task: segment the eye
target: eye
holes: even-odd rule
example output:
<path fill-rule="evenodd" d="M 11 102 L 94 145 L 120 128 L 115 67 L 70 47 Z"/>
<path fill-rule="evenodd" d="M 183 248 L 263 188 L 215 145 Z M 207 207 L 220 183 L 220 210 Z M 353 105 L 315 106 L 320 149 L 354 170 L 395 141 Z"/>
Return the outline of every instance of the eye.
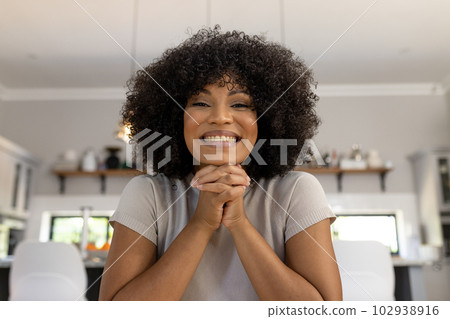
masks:
<path fill-rule="evenodd" d="M 193 106 L 206 107 L 210 106 L 209 105 L 205 103 L 201 102 L 195 102 L 197 103 L 192 103 Z"/>
<path fill-rule="evenodd" d="M 233 104 L 232 107 L 235 108 L 249 108 L 252 106 L 250 105 L 238 103 L 237 104 Z"/>

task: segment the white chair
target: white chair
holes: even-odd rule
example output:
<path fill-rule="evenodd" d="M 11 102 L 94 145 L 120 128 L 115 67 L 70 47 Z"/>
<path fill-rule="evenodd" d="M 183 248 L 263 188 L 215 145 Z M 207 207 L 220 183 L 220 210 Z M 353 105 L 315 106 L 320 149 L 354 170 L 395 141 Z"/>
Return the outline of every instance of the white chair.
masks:
<path fill-rule="evenodd" d="M 335 240 L 333 243 L 337 262 L 338 262 L 342 283 L 344 301 L 395 301 L 395 277 L 393 265 L 389 249 L 381 243 L 374 241 L 345 241 Z"/>
<path fill-rule="evenodd" d="M 26 241 L 19 244 L 14 253 L 14 258 L 11 267 L 9 282 L 10 291 L 9 300 L 82 300 L 86 300 L 84 296 L 87 285 L 87 274 L 80 253 L 74 245 L 64 243 L 52 242 L 29 242 Z"/>

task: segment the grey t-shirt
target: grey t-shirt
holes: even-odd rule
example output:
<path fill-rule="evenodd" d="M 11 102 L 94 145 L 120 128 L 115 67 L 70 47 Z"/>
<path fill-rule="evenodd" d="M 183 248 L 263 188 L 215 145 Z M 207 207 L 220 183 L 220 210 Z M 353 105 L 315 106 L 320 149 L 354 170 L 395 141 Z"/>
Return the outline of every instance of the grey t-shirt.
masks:
<path fill-rule="evenodd" d="M 264 238 L 283 262 L 285 261 L 285 242 L 297 233 L 326 218 L 331 218 L 333 222 L 335 217 L 328 205 L 321 185 L 313 175 L 304 172 L 292 171 L 285 176 L 261 180 L 244 191 L 244 205 L 248 219 Z M 124 189 L 117 208 L 110 220 L 117 222 L 137 232 L 157 246 L 157 259 L 162 255 L 185 226 L 194 213 L 198 202 L 199 190 L 189 186 L 193 176 L 192 172 L 185 179 L 170 181 L 163 173 L 155 176 L 145 175 L 134 177 Z M 257 295 L 240 261 L 231 234 L 222 224 L 211 238 L 195 273 L 183 296 L 182 300 L 258 300 Z"/>

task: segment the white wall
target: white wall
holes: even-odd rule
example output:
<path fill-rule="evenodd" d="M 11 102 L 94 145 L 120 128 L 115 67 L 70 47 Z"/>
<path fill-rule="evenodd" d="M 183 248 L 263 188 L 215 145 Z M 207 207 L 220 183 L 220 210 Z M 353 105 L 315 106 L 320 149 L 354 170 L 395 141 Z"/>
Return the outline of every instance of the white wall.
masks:
<path fill-rule="evenodd" d="M 122 146 L 123 150 L 120 155 L 123 159 L 125 155 L 125 143 L 114 139 L 113 135 L 120 117 L 121 101 L 114 100 L 110 101 L 46 101 L 0 102 L 0 134 L 25 148 L 42 160 L 38 172 L 38 181 L 35 191 L 36 195 L 43 195 L 58 194 L 59 188 L 57 177 L 51 174 L 51 167 L 61 153 L 68 149 L 75 149 L 80 156 L 89 147 L 93 147 L 98 153 L 100 158 L 104 160 L 108 156 L 104 150 L 105 146 L 110 145 Z M 98 178 L 80 178 L 68 178 L 66 182 L 66 194 L 100 194 L 100 182 Z M 107 183 L 107 194 L 119 194 L 128 180 L 123 178 L 111 178 Z"/>
<path fill-rule="evenodd" d="M 431 148 L 450 144 L 450 131 L 448 109 L 444 96 L 439 95 L 429 96 L 384 96 L 362 97 L 323 97 L 319 102 L 318 112 L 322 119 L 322 125 L 318 135 L 315 140 L 319 148 L 334 148 L 344 152 L 348 151 L 353 143 L 360 143 L 364 151 L 372 148 L 377 149 L 382 157 L 393 161 L 395 169 L 386 176 L 386 186 L 387 192 L 414 192 L 411 166 L 406 157 L 421 148 Z M 343 180 L 343 192 L 380 192 L 379 177 L 363 175 L 344 175 Z M 337 192 L 336 178 L 332 176 L 323 176 L 318 176 L 326 192 Z"/>

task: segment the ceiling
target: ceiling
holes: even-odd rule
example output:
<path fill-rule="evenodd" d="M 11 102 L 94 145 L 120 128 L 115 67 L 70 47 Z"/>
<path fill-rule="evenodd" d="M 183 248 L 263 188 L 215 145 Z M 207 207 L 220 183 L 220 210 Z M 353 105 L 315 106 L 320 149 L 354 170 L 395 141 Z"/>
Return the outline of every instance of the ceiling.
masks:
<path fill-rule="evenodd" d="M 319 84 L 437 83 L 446 83 L 450 73 L 450 0 L 420 0 L 342 0 L 338 1 L 310 0 L 230 0 L 226 1 L 206 0 L 167 0 L 163 1 L 135 0 L 112 1 L 108 0 L 0 0 L 0 88 L 7 89 L 64 88 L 108 88 L 123 87 L 133 68 L 140 68 L 133 63 L 128 54 L 133 55 L 140 65 L 146 65 L 168 48 L 176 45 L 188 36 L 186 31 L 190 28 L 194 32 L 202 26 L 220 24 L 223 30 L 239 29 L 248 33 L 265 34 L 269 40 L 283 43 L 311 65 Z"/>

